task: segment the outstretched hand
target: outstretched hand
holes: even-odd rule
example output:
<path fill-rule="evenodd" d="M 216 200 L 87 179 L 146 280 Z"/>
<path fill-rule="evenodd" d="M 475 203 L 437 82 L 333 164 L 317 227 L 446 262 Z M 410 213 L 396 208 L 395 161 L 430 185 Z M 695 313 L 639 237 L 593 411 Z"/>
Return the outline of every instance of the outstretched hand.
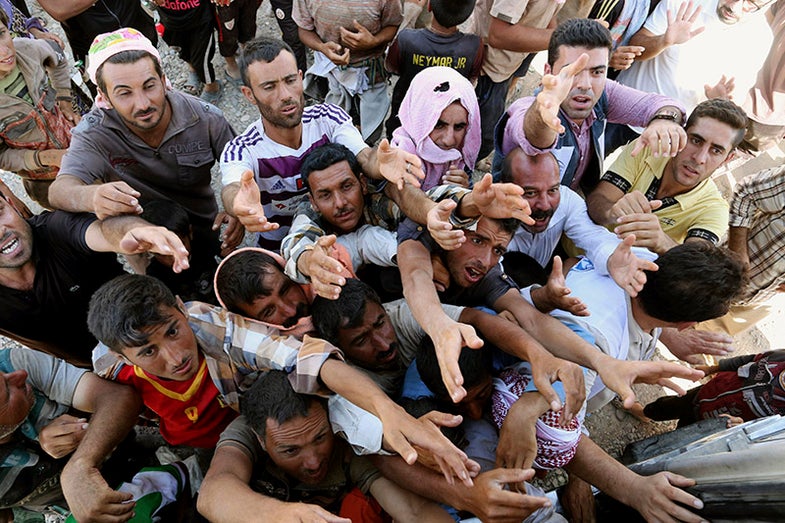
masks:
<path fill-rule="evenodd" d="M 254 179 L 253 171 L 247 170 L 242 175 L 240 183 L 240 187 L 233 200 L 233 212 L 243 226 L 250 232 L 265 232 L 278 229 L 278 223 L 268 222 L 261 203 L 261 197 L 260 190 Z"/>
<path fill-rule="evenodd" d="M 620 360 L 608 356 L 596 370 L 605 385 L 618 394 L 622 401 L 625 409 L 631 409 L 636 401 L 635 393 L 632 389 L 633 383 L 657 384 L 675 391 L 679 396 L 684 395 L 686 391 L 681 387 L 673 382 L 668 378 L 680 378 L 692 381 L 700 380 L 705 375 L 699 370 L 671 362 L 655 361 L 634 361 Z"/>
<path fill-rule="evenodd" d="M 176 274 L 189 268 L 189 253 L 179 236 L 166 228 L 158 226 L 143 226 L 134 228 L 127 232 L 120 241 L 120 248 L 124 254 L 137 254 L 145 252 L 149 252 L 174 257 L 172 268 Z"/>
<path fill-rule="evenodd" d="M 465 242 L 466 238 L 464 231 L 453 227 L 449 220 L 451 214 L 457 206 L 456 202 L 450 199 L 446 199 L 439 202 L 428 211 L 426 221 L 428 230 L 432 238 L 442 249 L 447 251 L 457 249 Z"/>
<path fill-rule="evenodd" d="M 544 312 L 550 312 L 551 310 L 558 309 L 566 311 L 576 316 L 589 316 L 590 312 L 584 302 L 579 298 L 570 296 L 571 290 L 567 287 L 561 259 L 558 255 L 553 258 L 553 266 L 545 286 L 541 288 L 536 299 L 535 296 L 536 291 L 532 291 L 532 296 L 538 309 Z"/>
<path fill-rule="evenodd" d="M 463 387 L 463 378 L 459 368 L 458 361 L 462 347 L 467 346 L 474 349 L 482 348 L 483 342 L 477 335 L 472 326 L 457 322 L 444 315 L 439 325 L 429 329 L 428 333 L 432 339 L 444 384 L 453 402 L 458 403 L 465 397 L 467 392 Z"/>
<path fill-rule="evenodd" d="M 335 235 L 321 236 L 314 245 L 313 249 L 303 252 L 298 259 L 298 268 L 302 273 L 310 278 L 312 289 L 315 293 L 327 299 L 335 300 L 339 297 L 342 287 L 346 282 L 346 277 L 349 276 L 345 268 L 334 255 L 336 239 Z"/>
<path fill-rule="evenodd" d="M 481 215 L 491 218 L 499 219 L 514 218 L 526 224 L 532 225 L 536 222 L 530 217 L 531 211 L 530 206 L 527 200 L 523 198 L 523 188 L 513 183 L 493 183 L 491 173 L 486 173 L 484 177 L 475 185 L 470 194 L 472 203 L 476 205 Z"/>
<path fill-rule="evenodd" d="M 402 149 L 392 146 L 387 139 L 383 139 L 379 144 L 377 151 L 377 158 L 379 171 L 383 178 L 396 185 L 400 191 L 403 189 L 405 182 L 418 188 L 421 186 L 420 181 L 425 178 L 425 174 L 422 168 L 422 162 L 417 156 L 407 152 Z"/>
<path fill-rule="evenodd" d="M 574 78 L 588 65 L 589 55 L 584 52 L 576 61 L 562 68 L 558 75 L 546 74 L 542 77 L 542 89 L 536 97 L 537 108 L 541 119 L 545 125 L 558 134 L 563 134 L 565 130 L 558 116 L 560 105 L 568 96 L 572 88 Z"/>
<path fill-rule="evenodd" d="M 607 262 L 607 269 L 609 274 L 614 280 L 620 288 L 624 289 L 631 297 L 635 297 L 642 289 L 646 281 L 646 275 L 644 271 L 656 271 L 659 267 L 652 261 L 640 258 L 633 253 L 631 249 L 636 240 L 635 234 L 626 236 L 623 240 L 612 253 Z"/>

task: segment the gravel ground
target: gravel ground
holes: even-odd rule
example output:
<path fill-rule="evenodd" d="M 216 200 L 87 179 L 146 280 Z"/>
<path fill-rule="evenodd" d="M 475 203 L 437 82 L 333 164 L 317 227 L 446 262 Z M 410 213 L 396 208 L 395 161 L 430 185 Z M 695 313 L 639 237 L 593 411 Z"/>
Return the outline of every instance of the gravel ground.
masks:
<path fill-rule="evenodd" d="M 627 444 L 673 428 L 673 423 L 658 423 L 644 424 L 608 405 L 590 417 L 586 424 L 594 440 L 611 454 L 618 457 Z M 737 336 L 735 345 L 738 353 L 752 353 L 785 346 L 785 335 L 776 327 L 785 317 L 785 296 L 774 301 L 774 309 L 771 316 L 757 326 Z M 240 132 L 259 116 L 258 110 L 243 97 L 239 89 L 229 84 L 223 84 L 223 97 L 216 105 L 223 110 L 225 115 L 236 131 Z M 186 81 L 187 67 L 176 55 L 176 50 L 168 48 L 162 41 L 159 45 L 162 55 L 165 71 L 175 88 L 182 86 Z M 258 12 L 259 34 L 281 36 L 273 18 L 269 3 L 264 3 Z M 540 66 L 533 66 L 528 75 L 519 82 L 509 101 L 530 94 L 539 81 L 540 75 L 532 69 L 542 70 Z M 636 392 L 643 401 L 647 403 L 662 394 L 662 388 L 655 386 L 636 386 Z M 17 195 L 24 196 L 24 191 L 17 177 L 1 170 L 0 176 L 14 191 Z M 216 55 L 215 63 L 219 78 L 223 78 L 224 60 Z M 213 181 L 217 193 L 221 187 L 216 166 Z M 1 337 L 2 346 L 14 345 L 11 341 Z M 656 356 L 672 359 L 664 349 Z M 50 23 L 50 27 L 62 34 L 57 23 Z M 39 11 L 38 6 L 30 3 L 32 8 Z M 30 202 L 32 208 L 39 209 Z"/>

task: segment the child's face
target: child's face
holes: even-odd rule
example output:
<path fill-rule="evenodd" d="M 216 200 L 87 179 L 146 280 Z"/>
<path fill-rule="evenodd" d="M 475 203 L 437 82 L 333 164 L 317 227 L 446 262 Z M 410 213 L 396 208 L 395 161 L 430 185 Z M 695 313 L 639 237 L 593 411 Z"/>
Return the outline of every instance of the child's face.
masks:
<path fill-rule="evenodd" d="M 163 314 L 169 317 L 164 323 L 147 329 L 148 343 L 138 347 L 124 347 L 120 352 L 126 361 L 157 377 L 177 381 L 187 381 L 194 377 L 199 367 L 198 347 L 195 336 L 184 313 L 176 307 L 164 307 Z"/>

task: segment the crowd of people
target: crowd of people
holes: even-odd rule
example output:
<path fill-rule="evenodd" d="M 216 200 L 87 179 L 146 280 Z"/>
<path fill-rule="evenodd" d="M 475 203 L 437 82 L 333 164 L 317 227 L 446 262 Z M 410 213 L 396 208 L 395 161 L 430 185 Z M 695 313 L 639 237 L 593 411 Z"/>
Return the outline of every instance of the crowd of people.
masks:
<path fill-rule="evenodd" d="M 63 28 L 77 67 L 84 66 L 89 95 L 74 85 L 64 43 L 19 0 L 0 0 L 0 167 L 21 177 L 26 195 L 46 210 L 36 215 L 5 184 L 0 185 L 0 333 L 20 345 L 0 350 L 0 521 L 14 521 L 14 509 L 68 515 L 70 522 L 189 521 L 449 522 L 472 516 L 491 522 L 595 521 L 592 486 L 636 510 L 645 521 L 704 522 L 692 479 L 668 472 L 643 477 L 629 470 L 592 441 L 584 419 L 615 399 L 642 421 L 679 419 L 681 425 L 721 415 L 733 424 L 784 412 L 783 350 L 707 362 L 732 352 L 732 336 L 765 315 L 767 300 L 785 289 L 785 166 L 773 166 L 742 181 L 727 202 L 711 177 L 739 153 L 752 157 L 778 145 L 785 135 L 782 38 L 785 0 L 628 0 L 585 2 L 538 0 L 270 0 L 283 39 L 257 35 L 258 0 L 38 1 Z M 166 444 L 197 460 L 140 469 L 133 427 L 140 423 L 154 426 Z M 225 89 L 239 89 L 256 119 L 237 133 L 218 108 Z M 535 92 L 508 103 L 508 96 L 540 50 L 548 53 L 541 84 Z M 158 51 L 158 34 L 189 66 L 182 89 L 172 87 Z M 569 472 L 567 486 L 550 497 L 529 480 L 557 467 Z M 656 383 L 681 395 L 641 406 L 631 386 Z M 671 378 L 697 381 L 713 373 L 714 379 L 686 393 Z M 653 359 L 659 341 L 684 364 Z M 212 169 L 220 169 L 220 194 L 214 193 Z M 562 20 L 560 11 L 569 4 L 579 16 Z M 148 11 L 158 10 L 158 29 Z"/>

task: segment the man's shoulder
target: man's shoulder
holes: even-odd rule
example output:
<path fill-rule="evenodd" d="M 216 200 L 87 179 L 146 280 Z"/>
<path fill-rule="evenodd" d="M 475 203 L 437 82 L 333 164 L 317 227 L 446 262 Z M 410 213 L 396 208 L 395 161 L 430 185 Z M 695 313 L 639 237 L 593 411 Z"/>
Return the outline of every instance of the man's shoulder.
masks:
<path fill-rule="evenodd" d="M 208 121 L 217 120 L 227 122 L 223 112 L 217 107 L 195 96 L 172 89 L 167 92 L 167 97 L 171 105 L 173 114 L 176 119 L 182 119 L 186 122 L 192 119 Z"/>
<path fill-rule="evenodd" d="M 350 116 L 340 107 L 334 104 L 324 103 L 305 107 L 302 118 L 302 123 L 304 126 L 309 125 L 324 125 L 328 126 L 335 125 L 339 125 L 351 120 Z"/>

